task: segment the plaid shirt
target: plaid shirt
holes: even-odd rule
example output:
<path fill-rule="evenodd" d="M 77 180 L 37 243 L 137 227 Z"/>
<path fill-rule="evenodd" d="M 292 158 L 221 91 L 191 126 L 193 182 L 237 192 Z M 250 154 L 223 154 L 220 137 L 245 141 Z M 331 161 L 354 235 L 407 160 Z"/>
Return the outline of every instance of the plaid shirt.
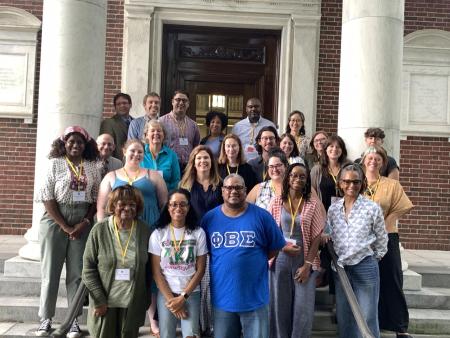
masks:
<path fill-rule="evenodd" d="M 303 246 L 305 261 L 311 246 L 311 241 L 322 233 L 326 222 L 326 214 L 322 203 L 315 197 L 311 196 L 310 199 L 304 201 L 303 207 L 301 211 L 301 226 L 303 238 Z M 268 210 L 274 218 L 277 224 L 281 227 L 281 216 L 283 205 L 282 199 L 280 196 L 272 199 L 269 205 Z M 313 270 L 319 269 L 320 265 L 320 260 L 317 254 L 313 261 Z"/>
<path fill-rule="evenodd" d="M 192 151 L 200 142 L 200 136 L 199 129 L 195 121 L 186 116 L 185 119 L 185 129 L 183 134 L 180 127 L 177 123 L 173 111 L 163 116 L 158 120 L 163 124 L 167 131 L 168 135 L 167 134 L 168 145 L 178 156 L 180 163 L 184 165 L 188 163 L 189 156 Z M 187 138 L 189 144 L 185 145 L 180 145 L 180 138 Z"/>

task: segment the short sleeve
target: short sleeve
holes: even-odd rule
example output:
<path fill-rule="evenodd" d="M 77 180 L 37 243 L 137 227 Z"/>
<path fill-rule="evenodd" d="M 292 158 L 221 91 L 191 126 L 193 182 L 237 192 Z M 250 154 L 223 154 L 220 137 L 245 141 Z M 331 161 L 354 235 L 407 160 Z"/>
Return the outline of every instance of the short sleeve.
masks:
<path fill-rule="evenodd" d="M 208 252 L 208 250 L 206 240 L 206 235 L 203 229 L 201 228 L 198 229 L 197 244 L 197 256 L 201 256 L 207 254 Z"/>
<path fill-rule="evenodd" d="M 266 233 L 266 237 L 268 240 L 267 246 L 268 250 L 279 250 L 284 247 L 286 243 L 283 235 L 280 229 L 275 222 L 272 216 L 266 211 L 264 211 L 264 228 Z"/>
<path fill-rule="evenodd" d="M 56 199 L 55 195 L 56 169 L 56 164 L 55 160 L 50 160 L 46 173 L 43 184 L 38 191 L 35 197 L 36 202 L 42 202 Z"/>
<path fill-rule="evenodd" d="M 154 231 L 153 231 L 150 237 L 149 242 L 148 252 L 154 255 L 159 256 L 161 255 L 160 236 L 160 231 L 158 230 Z"/>

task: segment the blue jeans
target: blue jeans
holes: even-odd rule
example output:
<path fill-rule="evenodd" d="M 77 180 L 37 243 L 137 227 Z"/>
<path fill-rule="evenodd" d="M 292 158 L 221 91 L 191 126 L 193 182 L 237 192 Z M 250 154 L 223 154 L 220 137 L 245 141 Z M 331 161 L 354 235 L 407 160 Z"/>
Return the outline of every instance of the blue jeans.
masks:
<path fill-rule="evenodd" d="M 232 338 L 241 337 L 241 331 L 244 338 L 269 338 L 269 305 L 264 305 L 264 306 L 255 310 L 246 312 L 229 312 L 214 308 L 214 338 Z"/>
<path fill-rule="evenodd" d="M 359 263 L 352 266 L 345 266 L 345 271 L 349 280 L 364 317 L 372 334 L 377 338 L 380 337 L 378 318 L 378 307 L 379 291 L 380 287 L 378 261 L 372 256 L 368 256 Z M 336 272 L 333 271 L 336 288 L 336 312 L 338 324 L 339 338 L 363 338 L 356 323 L 349 304 L 345 296 L 343 288 Z"/>
<path fill-rule="evenodd" d="M 193 336 L 200 337 L 199 328 L 200 300 L 200 292 L 193 292 L 186 301 L 185 308 L 188 314 L 188 318 L 181 320 L 182 337 Z M 165 305 L 166 301 L 162 293 L 158 291 L 157 298 L 157 306 L 159 322 L 160 336 L 162 338 L 176 338 L 176 329 L 178 320 Z"/>

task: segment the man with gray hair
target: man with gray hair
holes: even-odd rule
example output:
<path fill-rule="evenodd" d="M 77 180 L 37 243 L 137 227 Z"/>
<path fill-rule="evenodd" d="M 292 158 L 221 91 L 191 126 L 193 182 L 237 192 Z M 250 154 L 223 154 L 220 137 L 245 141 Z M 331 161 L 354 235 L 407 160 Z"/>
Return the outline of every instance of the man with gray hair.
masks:
<path fill-rule="evenodd" d="M 122 161 L 112 156 L 113 153 L 116 148 L 113 137 L 110 135 L 105 133 L 98 136 L 96 141 L 100 157 L 99 156 L 98 166 L 101 173 L 102 179 L 108 172 L 119 169 L 123 167 Z"/>
<path fill-rule="evenodd" d="M 224 180 L 222 191 L 224 203 L 206 213 L 201 222 L 202 227 L 205 231 L 210 254 L 210 270 L 212 302 L 214 313 L 214 338 L 223 338 L 240 337 L 242 332 L 244 338 L 254 337 L 269 338 L 269 313 L 268 260 L 274 257 L 279 250 L 286 244 L 283 235 L 272 217 L 267 211 L 252 204 L 246 203 L 246 192 L 244 180 L 239 174 L 230 174 Z"/>

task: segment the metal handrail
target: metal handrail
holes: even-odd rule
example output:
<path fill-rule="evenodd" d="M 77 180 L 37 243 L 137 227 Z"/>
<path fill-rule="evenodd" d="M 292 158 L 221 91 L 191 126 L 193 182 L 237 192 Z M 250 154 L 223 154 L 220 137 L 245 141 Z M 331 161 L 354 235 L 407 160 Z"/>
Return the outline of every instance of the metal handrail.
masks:
<path fill-rule="evenodd" d="M 69 306 L 68 312 L 63 322 L 58 329 L 55 330 L 52 335 L 54 337 L 65 337 L 71 326 L 76 317 L 79 315 L 82 310 L 83 305 L 87 294 L 88 294 L 88 290 L 82 280 L 81 281 L 74 297 L 70 307 Z"/>
<path fill-rule="evenodd" d="M 358 327 L 361 333 L 364 338 L 374 338 L 374 336 L 371 332 L 363 315 L 346 273 L 344 269 L 337 264 L 338 257 L 335 251 L 331 241 L 327 241 L 327 248 L 332 258 L 333 264 L 336 269 L 338 275 L 343 288 L 344 293 L 350 306 L 352 312 Z"/>

